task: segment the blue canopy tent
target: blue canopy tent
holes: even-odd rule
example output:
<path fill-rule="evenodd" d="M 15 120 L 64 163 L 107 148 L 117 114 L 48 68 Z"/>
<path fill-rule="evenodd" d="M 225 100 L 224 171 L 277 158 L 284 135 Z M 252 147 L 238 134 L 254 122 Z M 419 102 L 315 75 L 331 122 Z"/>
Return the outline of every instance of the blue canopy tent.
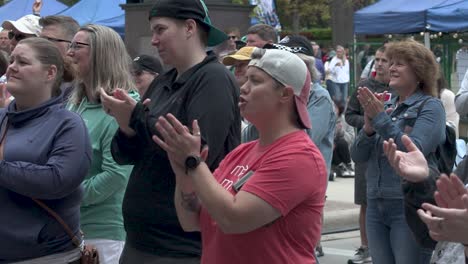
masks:
<path fill-rule="evenodd" d="M 9 20 L 16 20 L 20 18 L 25 15 L 32 14 L 32 7 L 35 0 L 13 0 L 0 7 L 0 17 L 2 21 Z M 64 10 L 69 7 L 56 0 L 44 0 L 43 6 L 41 10 L 41 16 L 53 15 L 58 13 Z"/>
<path fill-rule="evenodd" d="M 122 37 L 124 35 L 125 19 L 124 10 L 121 9 L 120 4 L 125 4 L 126 0 L 81 0 L 74 5 L 58 14 L 74 17 L 80 25 L 83 25 L 91 23 L 98 24 L 110 27 L 117 31 Z"/>
<path fill-rule="evenodd" d="M 114 29 L 117 33 L 123 37 L 125 34 L 125 16 L 123 13 L 122 15 L 94 22 L 95 24 L 104 25 Z"/>
<path fill-rule="evenodd" d="M 355 34 L 400 34 L 421 32 L 425 32 L 424 41 L 426 46 L 430 47 L 429 31 L 440 32 L 447 32 L 460 31 L 468 28 L 468 24 L 464 16 L 468 13 L 468 4 L 466 0 L 416 0 L 412 1 L 402 0 L 381 0 L 354 13 L 354 30 Z"/>
<path fill-rule="evenodd" d="M 431 30 L 441 32 L 466 31 L 468 30 L 468 1 L 464 0 L 459 0 L 454 3 L 448 4 L 441 6 L 432 8 L 428 10 L 427 17 L 428 22 Z"/>
<path fill-rule="evenodd" d="M 355 12 L 354 17 L 354 30 L 355 34 L 400 34 L 421 32 L 429 30 L 434 31 L 440 31 L 433 28 L 428 11 L 437 9 L 442 10 L 447 6 L 461 2 L 467 2 L 458 0 L 416 0 L 412 1 L 404 0 L 381 0 L 374 4 Z M 431 18 L 435 18 L 434 14 Z"/>

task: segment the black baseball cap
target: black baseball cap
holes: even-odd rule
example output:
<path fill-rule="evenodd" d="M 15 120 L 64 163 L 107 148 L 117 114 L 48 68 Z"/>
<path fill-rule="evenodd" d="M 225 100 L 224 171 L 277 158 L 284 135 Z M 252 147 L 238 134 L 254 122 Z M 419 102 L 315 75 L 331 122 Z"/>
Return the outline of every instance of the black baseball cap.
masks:
<path fill-rule="evenodd" d="M 314 56 L 313 54 L 313 50 L 312 46 L 310 42 L 306 37 L 299 35 L 289 35 L 280 40 L 279 44 L 298 50 L 297 51 L 296 53 L 302 53 L 309 56 Z"/>
<path fill-rule="evenodd" d="M 179 19 L 193 19 L 198 21 L 205 25 L 209 29 L 208 36 L 208 46 L 215 46 L 223 42 L 228 39 L 228 36 L 222 31 L 213 26 L 210 19 L 208 14 L 208 10 L 203 0 L 157 0 L 150 11 L 149 15 L 149 19 L 156 17 L 167 17 Z"/>
<path fill-rule="evenodd" d="M 155 57 L 148 55 L 140 55 L 136 57 L 135 57 L 133 61 L 133 71 L 136 72 L 140 71 L 144 71 L 161 74 L 163 70 L 163 67 L 160 61 L 160 60 Z"/>

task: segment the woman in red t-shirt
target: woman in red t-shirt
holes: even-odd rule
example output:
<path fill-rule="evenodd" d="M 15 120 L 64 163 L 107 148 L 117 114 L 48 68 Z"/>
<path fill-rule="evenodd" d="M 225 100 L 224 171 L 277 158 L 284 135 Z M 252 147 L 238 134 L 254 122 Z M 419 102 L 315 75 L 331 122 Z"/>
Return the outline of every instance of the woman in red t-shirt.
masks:
<path fill-rule="evenodd" d="M 260 135 L 258 140 L 241 145 L 227 155 L 213 175 L 203 161 L 207 154 L 208 146 L 201 147 L 200 129 L 195 119 L 192 129 L 185 127 L 171 114 L 159 118 L 156 127 L 160 134 L 153 137 L 156 143 L 166 150 L 176 175 L 175 205 L 180 223 L 185 231 L 201 231 L 203 244 L 202 263 L 315 263 L 314 250 L 319 238 L 326 185 L 326 169 L 324 161 L 318 149 L 304 130 L 311 127 L 306 106 L 310 91 L 310 77 L 307 67 L 299 57 L 287 51 L 279 50 L 266 50 L 255 48 L 247 72 L 247 82 L 242 86 L 239 104 L 241 114 L 258 129 Z"/>

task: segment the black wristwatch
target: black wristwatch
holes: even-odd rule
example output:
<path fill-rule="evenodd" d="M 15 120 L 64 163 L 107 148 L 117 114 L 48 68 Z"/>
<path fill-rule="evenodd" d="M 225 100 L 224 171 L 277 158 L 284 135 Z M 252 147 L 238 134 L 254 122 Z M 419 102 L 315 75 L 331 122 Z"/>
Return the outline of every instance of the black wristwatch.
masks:
<path fill-rule="evenodd" d="M 199 156 L 191 155 L 187 157 L 185 161 L 185 173 L 188 174 L 188 171 L 197 168 L 200 163 L 202 162 L 202 158 Z"/>

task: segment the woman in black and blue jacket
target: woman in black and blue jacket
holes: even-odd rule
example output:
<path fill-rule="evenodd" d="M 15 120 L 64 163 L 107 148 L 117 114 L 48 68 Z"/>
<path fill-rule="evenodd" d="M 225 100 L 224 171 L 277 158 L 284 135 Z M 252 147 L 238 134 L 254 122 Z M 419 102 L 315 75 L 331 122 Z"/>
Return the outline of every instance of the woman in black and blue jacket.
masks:
<path fill-rule="evenodd" d="M 58 214 L 70 228 L 75 235 L 79 237 L 79 219 L 82 190 L 80 186 L 89 168 L 91 152 L 87 131 L 83 121 L 78 115 L 64 109 L 60 89 L 60 85 L 64 74 L 70 74 L 59 51 L 52 42 L 38 38 L 29 38 L 19 42 L 12 52 L 7 74 L 7 89 L 15 98 L 6 109 L 0 109 L 1 160 L 0 165 L 0 263 L 73 263 L 79 260 L 81 253 L 60 224 L 46 211 L 35 203 L 32 198 L 40 200 Z"/>

